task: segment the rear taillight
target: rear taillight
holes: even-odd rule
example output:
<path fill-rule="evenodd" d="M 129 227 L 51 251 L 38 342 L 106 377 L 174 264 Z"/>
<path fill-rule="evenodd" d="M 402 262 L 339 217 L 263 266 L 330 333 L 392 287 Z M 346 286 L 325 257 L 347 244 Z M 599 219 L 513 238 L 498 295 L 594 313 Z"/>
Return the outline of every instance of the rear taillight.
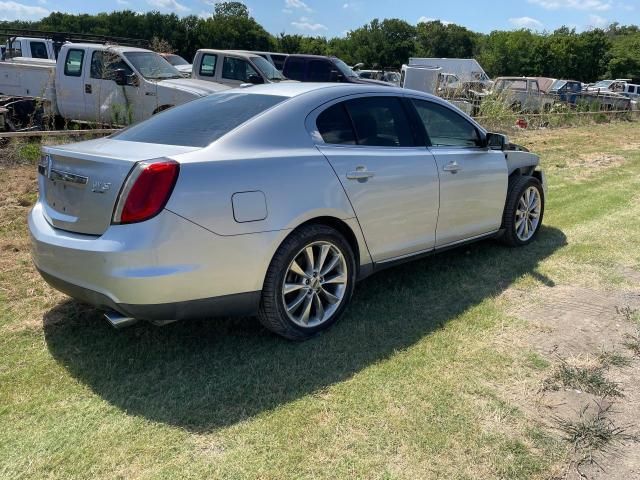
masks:
<path fill-rule="evenodd" d="M 139 162 L 130 173 L 120 193 L 113 217 L 113 223 L 120 224 L 134 223 L 147 220 L 158 214 L 165 206 L 172 192 L 179 174 L 179 164 L 175 160 L 164 160 Z"/>

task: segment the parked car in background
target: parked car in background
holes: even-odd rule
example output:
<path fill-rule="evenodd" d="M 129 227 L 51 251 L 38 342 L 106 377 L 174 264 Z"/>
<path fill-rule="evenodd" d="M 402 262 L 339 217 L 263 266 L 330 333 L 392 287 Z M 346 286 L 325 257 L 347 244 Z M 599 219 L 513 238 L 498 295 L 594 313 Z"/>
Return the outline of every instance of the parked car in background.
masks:
<path fill-rule="evenodd" d="M 275 66 L 278 71 L 282 72 L 286 58 L 287 58 L 288 54 L 278 53 L 273 52 L 251 51 L 243 51 L 246 53 L 256 54 L 261 56 L 267 60 L 273 65 Z"/>
<path fill-rule="evenodd" d="M 386 85 L 391 85 L 381 81 L 359 77 L 350 67 L 337 57 L 312 55 L 296 55 L 288 55 L 284 65 L 283 74 L 286 78 L 303 82 L 332 82 L 355 83 L 362 83 Z"/>
<path fill-rule="evenodd" d="M 584 106 L 591 109 L 595 108 L 605 110 L 627 110 L 631 108 L 629 95 L 613 92 L 607 89 L 599 90 L 601 89 L 593 90 L 585 89 L 581 82 L 573 80 L 555 80 L 552 84 L 547 93 L 558 103 L 564 103 L 575 107 Z"/>
<path fill-rule="evenodd" d="M 143 120 L 158 112 L 229 87 L 223 85 L 183 78 L 178 71 L 157 53 L 140 48 L 88 43 L 66 43 L 61 47 L 57 62 L 43 59 L 17 59 L 0 63 L 0 95 L 20 103 L 24 108 L 18 113 L 27 114 L 27 118 L 46 116 L 52 118 L 59 116 L 67 120 L 123 125 Z M 17 124 L 13 121 L 4 125 Z"/>
<path fill-rule="evenodd" d="M 422 58 L 410 57 L 408 65 L 414 67 L 423 67 L 440 68 L 442 74 L 447 74 L 454 75 L 460 83 L 453 88 L 461 88 L 463 84 L 481 90 L 490 89 L 493 83 L 488 75 L 483 69 L 481 65 L 474 59 L 444 58 Z"/>
<path fill-rule="evenodd" d="M 281 83 L 225 91 L 174 108 L 107 138 L 44 148 L 38 176 L 40 197 L 28 217 L 34 263 L 49 284 L 77 299 L 107 309 L 107 317 L 115 327 L 138 320 L 163 321 L 234 314 L 257 315 L 268 329 L 290 339 L 306 339 L 333 325 L 347 309 L 357 280 L 391 265 L 478 239 L 500 237 L 507 245 L 522 246 L 534 240 L 543 220 L 546 187 L 537 156 L 509 143 L 505 136 L 488 133 L 478 123 L 440 98 L 410 90 L 372 85 Z"/>
<path fill-rule="evenodd" d="M 170 53 L 160 53 L 160 55 L 172 65 L 181 73 L 184 78 L 190 78 L 192 70 L 192 65 L 182 57 L 176 54 Z"/>
<path fill-rule="evenodd" d="M 9 37 L 6 41 L 0 48 L 0 61 L 5 61 L 17 57 L 24 58 L 47 59 L 53 60 L 57 59 L 53 41 L 50 39 L 21 37 Z"/>
<path fill-rule="evenodd" d="M 360 78 L 367 79 L 372 79 L 386 82 L 391 84 L 395 86 L 400 86 L 400 73 L 395 71 L 379 70 L 368 70 L 355 70 L 355 72 Z"/>
<path fill-rule="evenodd" d="M 196 79 L 210 81 L 232 87 L 236 87 L 245 84 L 258 84 L 279 82 L 287 80 L 283 74 L 277 70 L 275 66 L 268 61 L 262 56 L 257 54 L 239 51 L 225 50 L 201 49 L 196 52 L 193 64 L 192 77 Z"/>
<path fill-rule="evenodd" d="M 498 77 L 495 81 L 491 95 L 508 104 L 513 110 L 537 113 L 547 111 L 551 109 L 555 101 L 553 97 L 547 94 L 547 92 L 555 80 L 544 77 Z"/>

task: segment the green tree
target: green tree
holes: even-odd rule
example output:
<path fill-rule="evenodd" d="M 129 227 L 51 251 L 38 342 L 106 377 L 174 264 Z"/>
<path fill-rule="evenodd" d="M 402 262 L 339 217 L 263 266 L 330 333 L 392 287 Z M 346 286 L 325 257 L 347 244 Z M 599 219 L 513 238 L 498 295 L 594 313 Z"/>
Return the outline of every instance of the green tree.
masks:
<path fill-rule="evenodd" d="M 476 48 L 479 35 L 469 30 L 464 27 L 453 24 L 444 24 L 440 21 L 420 22 L 416 28 L 417 54 L 422 57 L 451 58 L 472 58 L 476 52 Z"/>

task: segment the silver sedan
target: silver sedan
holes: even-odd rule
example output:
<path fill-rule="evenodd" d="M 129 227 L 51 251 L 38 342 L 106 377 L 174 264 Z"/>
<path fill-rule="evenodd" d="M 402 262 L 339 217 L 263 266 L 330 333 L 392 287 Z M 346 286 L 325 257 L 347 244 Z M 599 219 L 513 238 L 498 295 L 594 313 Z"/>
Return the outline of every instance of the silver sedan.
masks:
<path fill-rule="evenodd" d="M 290 83 L 243 88 L 215 94 L 169 110 L 107 138 L 45 148 L 39 166 L 39 199 L 29 216 L 34 262 L 47 283 L 77 299 L 102 308 L 113 325 L 121 326 L 139 319 L 160 323 L 187 318 L 257 314 L 266 327 L 289 339 L 305 339 L 333 325 L 346 310 L 357 280 L 395 263 L 478 239 L 497 236 L 512 247 L 533 241 L 542 223 L 546 185 L 536 155 L 509 143 L 504 136 L 486 132 L 479 124 L 447 102 L 421 92 L 369 85 Z"/>

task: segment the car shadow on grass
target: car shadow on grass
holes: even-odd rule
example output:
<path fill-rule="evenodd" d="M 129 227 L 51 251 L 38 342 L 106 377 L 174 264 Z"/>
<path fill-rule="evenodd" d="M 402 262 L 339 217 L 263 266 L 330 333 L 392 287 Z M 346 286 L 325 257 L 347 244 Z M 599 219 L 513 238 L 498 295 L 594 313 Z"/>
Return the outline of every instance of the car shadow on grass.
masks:
<path fill-rule="evenodd" d="M 88 386 L 98 395 L 127 413 L 201 432 L 231 425 L 346 379 L 366 367 L 410 346 L 471 307 L 501 292 L 523 274 L 532 274 L 548 285 L 552 282 L 535 271 L 538 263 L 566 244 L 564 233 L 556 229 L 547 227 L 542 229 L 538 240 L 524 248 L 509 249 L 491 241 L 470 245 L 381 272 L 358 284 L 352 303 L 341 322 L 325 334 L 304 343 L 286 341 L 265 331 L 255 319 L 218 319 L 184 322 L 158 327 L 143 323 L 124 330 L 113 330 L 101 317 L 101 312 L 70 300 L 59 305 L 44 316 L 44 328 L 47 345 L 54 358 L 77 379 Z"/>

